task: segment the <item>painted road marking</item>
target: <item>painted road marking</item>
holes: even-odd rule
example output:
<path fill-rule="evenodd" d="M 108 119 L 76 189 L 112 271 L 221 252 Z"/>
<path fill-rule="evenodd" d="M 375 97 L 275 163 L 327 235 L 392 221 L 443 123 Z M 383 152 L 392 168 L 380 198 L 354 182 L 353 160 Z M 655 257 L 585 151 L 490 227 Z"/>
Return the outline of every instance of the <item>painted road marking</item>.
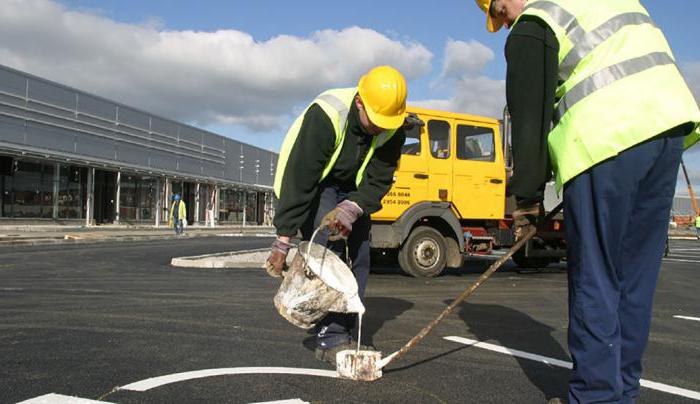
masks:
<path fill-rule="evenodd" d="M 700 263 L 700 260 L 692 260 L 680 259 L 668 258 L 664 258 L 663 261 L 681 262 L 692 263 Z"/>
<path fill-rule="evenodd" d="M 301 400 L 302 399 L 291 399 L 287 400 L 273 401 L 250 403 L 253 404 L 310 404 L 309 402 Z"/>
<path fill-rule="evenodd" d="M 700 318 L 696 317 L 682 316 L 678 315 L 674 315 L 673 317 L 679 319 L 689 320 L 694 321 L 700 321 Z"/>
<path fill-rule="evenodd" d="M 571 362 L 560 360 L 509 348 L 493 344 L 481 342 L 480 341 L 454 336 L 449 336 L 443 338 L 453 342 L 484 349 L 513 356 L 536 361 L 548 365 L 562 367 L 571 370 L 573 366 Z M 690 390 L 655 382 L 642 379 L 640 383 L 643 387 L 693 399 L 700 400 L 700 392 Z"/>
<path fill-rule="evenodd" d="M 61 395 L 59 394 L 52 393 L 34 398 L 17 403 L 18 404 L 93 404 L 97 403 L 104 404 L 114 404 L 112 403 L 103 401 L 99 401 L 70 396 Z"/>
<path fill-rule="evenodd" d="M 118 388 L 118 390 L 143 391 L 169 384 L 194 379 L 226 375 L 259 374 L 278 374 L 301 375 L 324 377 L 335 378 L 339 377 L 336 371 L 316 369 L 302 368 L 274 367 L 239 367 L 235 368 L 224 368 L 200 370 L 173 374 L 151 378 L 126 385 Z"/>

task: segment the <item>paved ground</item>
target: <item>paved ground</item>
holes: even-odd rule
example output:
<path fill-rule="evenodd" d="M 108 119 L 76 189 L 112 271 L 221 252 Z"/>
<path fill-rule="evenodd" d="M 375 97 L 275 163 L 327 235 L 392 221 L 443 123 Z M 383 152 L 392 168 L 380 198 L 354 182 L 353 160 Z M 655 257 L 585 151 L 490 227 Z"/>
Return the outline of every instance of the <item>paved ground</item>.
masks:
<path fill-rule="evenodd" d="M 370 384 L 325 377 L 334 370 L 313 358 L 307 333 L 284 322 L 270 303 L 279 283 L 258 269 L 174 269 L 168 265 L 171 257 L 267 246 L 269 239 L 212 237 L 159 241 L 0 248 L 0 402 L 16 402 L 51 393 L 122 403 L 217 402 L 243 403 L 298 399 L 304 402 L 422 402 L 539 403 L 549 397 L 564 395 L 568 371 L 550 360 L 550 365 L 496 351 L 501 346 L 568 362 L 565 346 L 566 308 L 566 275 L 561 266 L 538 273 L 520 274 L 511 265 L 497 275 L 409 355 L 389 367 L 382 379 Z M 681 394 L 700 394 L 700 322 L 673 316 L 700 317 L 700 243 L 693 241 L 672 241 L 672 253 L 664 263 L 655 305 L 653 329 L 645 363 L 644 379 L 666 385 L 643 389 L 641 403 L 693 402 L 677 393 L 663 392 L 671 386 L 689 390 Z M 398 348 L 483 271 L 493 258 L 470 259 L 464 268 L 432 280 L 408 278 L 389 265 L 378 269 L 370 278 L 364 339 L 387 352 Z M 154 377 L 208 369 L 224 369 L 227 375 L 185 380 L 140 391 L 116 388 Z M 271 374 L 269 367 L 314 369 L 331 370 L 324 376 Z M 492 345 L 466 345 L 444 339 L 450 335 L 485 342 Z"/>

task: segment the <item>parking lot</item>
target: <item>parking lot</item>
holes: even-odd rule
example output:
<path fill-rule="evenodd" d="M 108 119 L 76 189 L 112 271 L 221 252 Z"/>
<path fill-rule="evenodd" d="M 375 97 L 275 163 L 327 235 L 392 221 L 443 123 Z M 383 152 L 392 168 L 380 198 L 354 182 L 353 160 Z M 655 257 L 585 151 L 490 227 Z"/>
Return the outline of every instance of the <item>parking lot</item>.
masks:
<path fill-rule="evenodd" d="M 566 349 L 566 273 L 564 264 L 537 272 L 519 273 L 513 265 L 507 265 L 406 357 L 390 365 L 380 381 L 367 383 L 337 379 L 333 368 L 314 359 L 312 335 L 285 322 L 271 304 L 279 282 L 260 269 L 191 269 L 170 267 L 171 257 L 267 247 L 270 239 L 250 237 L 216 237 L 160 241 L 2 248 L 0 256 L 0 403 L 13 403 L 51 394 L 120 403 L 213 402 L 242 403 L 281 401 L 291 402 L 541 403 L 552 397 L 565 397 L 570 364 Z M 656 297 L 651 337 L 645 358 L 644 385 L 639 403 L 684 403 L 700 399 L 700 241 L 672 240 L 670 254 L 664 261 Z M 434 279 L 408 278 L 392 265 L 377 266 L 368 283 L 363 341 L 386 353 L 396 350 L 424 326 L 489 265 L 495 257 L 469 258 L 463 268 Z"/>

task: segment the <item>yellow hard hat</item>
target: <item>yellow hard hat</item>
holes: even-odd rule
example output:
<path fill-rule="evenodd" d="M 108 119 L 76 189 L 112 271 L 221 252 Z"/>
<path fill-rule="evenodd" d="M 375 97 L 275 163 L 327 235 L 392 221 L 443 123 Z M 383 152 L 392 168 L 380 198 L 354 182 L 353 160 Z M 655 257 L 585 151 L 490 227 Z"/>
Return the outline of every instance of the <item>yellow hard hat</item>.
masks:
<path fill-rule="evenodd" d="M 486 14 L 487 20 L 487 30 L 490 32 L 497 32 L 503 25 L 503 20 L 494 20 L 491 16 L 489 12 L 490 7 L 493 0 L 475 0 L 477 4 L 482 10 Z"/>
<path fill-rule="evenodd" d="M 407 89 L 406 83 L 402 74 L 397 70 L 389 66 L 380 66 L 374 68 L 361 78 L 359 82 L 359 93 L 370 121 L 379 127 L 385 129 L 395 129 L 401 126 L 404 122 L 406 105 Z"/>

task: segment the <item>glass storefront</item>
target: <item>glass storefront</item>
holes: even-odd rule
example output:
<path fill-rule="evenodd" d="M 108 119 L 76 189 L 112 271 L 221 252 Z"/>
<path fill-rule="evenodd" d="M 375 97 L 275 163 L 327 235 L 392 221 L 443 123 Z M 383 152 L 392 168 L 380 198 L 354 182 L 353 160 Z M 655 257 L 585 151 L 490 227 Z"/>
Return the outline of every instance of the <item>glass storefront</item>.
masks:
<path fill-rule="evenodd" d="M 257 192 L 247 192 L 246 205 L 246 224 L 251 225 L 255 225 L 258 223 L 257 212 L 258 211 L 257 206 Z"/>
<path fill-rule="evenodd" d="M 243 202 L 244 192 L 240 190 L 223 188 L 220 192 L 219 215 L 219 222 L 236 223 L 243 223 L 243 212 L 244 206 Z"/>
<path fill-rule="evenodd" d="M 87 168 L 54 163 L 31 160 L 15 160 L 12 165 L 12 169 L 9 175 L 0 175 L 0 187 L 2 191 L 2 200 L 0 204 L 0 217 L 9 218 L 44 219 L 83 219 L 85 214 L 85 203 L 87 172 Z"/>
<path fill-rule="evenodd" d="M 154 221 L 157 198 L 157 179 L 153 177 L 144 176 L 122 173 L 120 183 L 120 193 L 119 204 L 120 220 L 128 221 Z"/>

